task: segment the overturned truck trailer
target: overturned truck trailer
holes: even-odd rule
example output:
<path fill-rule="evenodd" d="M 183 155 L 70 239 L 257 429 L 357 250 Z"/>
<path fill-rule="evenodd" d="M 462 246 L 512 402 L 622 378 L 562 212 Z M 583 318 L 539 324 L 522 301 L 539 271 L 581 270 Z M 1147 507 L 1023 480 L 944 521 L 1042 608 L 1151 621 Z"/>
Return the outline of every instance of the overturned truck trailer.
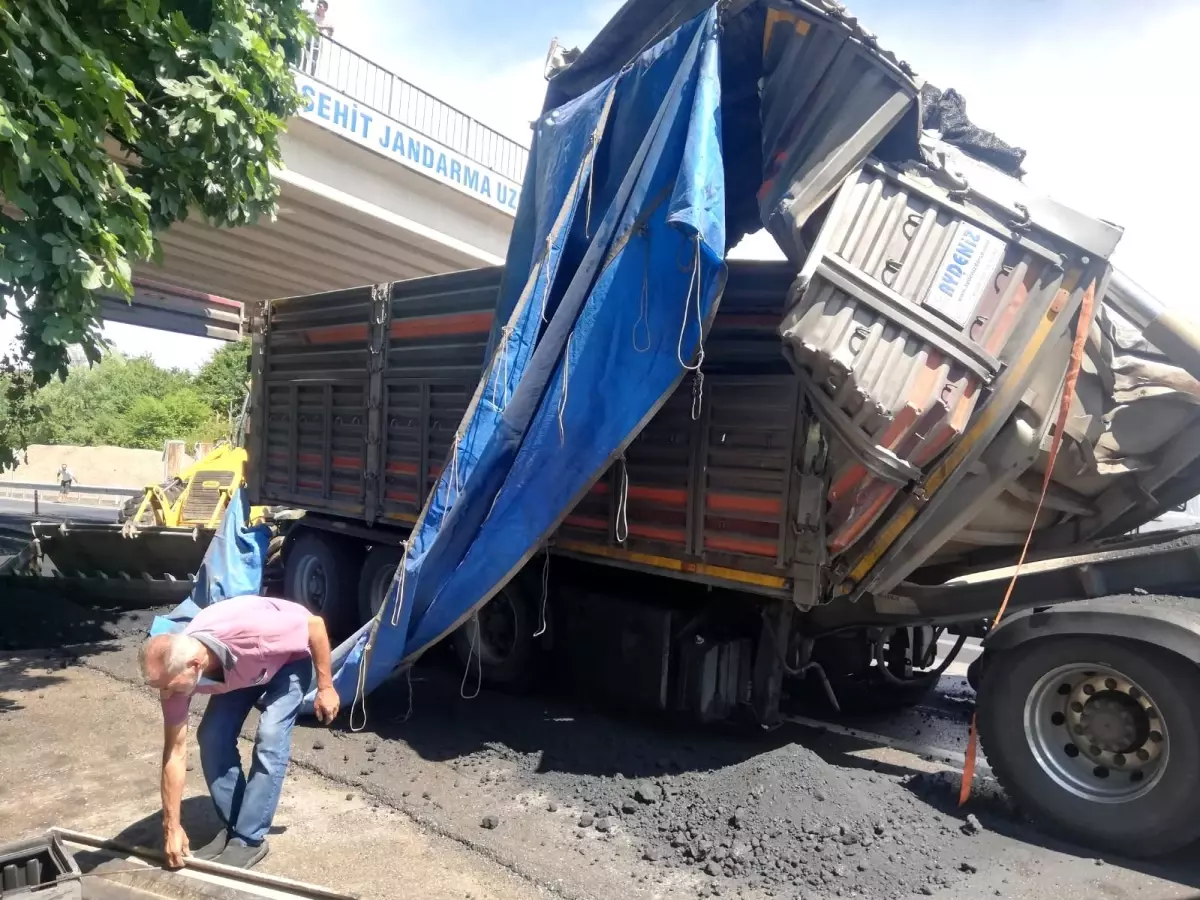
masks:
<path fill-rule="evenodd" d="M 580 57 L 551 80 L 505 267 L 268 302 L 262 311 L 253 355 L 252 502 L 306 509 L 287 539 L 285 588 L 343 629 L 335 681 L 349 706 L 446 636 L 493 680 L 528 678 L 548 644 L 575 681 L 629 702 L 714 718 L 746 712 L 762 722 L 778 718 L 783 694 L 815 692 L 838 706 L 913 702 L 944 672 L 937 641 L 944 629 L 989 636 L 975 672 L 982 740 L 992 766 L 1018 801 L 1081 839 L 1135 853 L 1161 852 L 1200 835 L 1200 733 L 1187 698 L 1200 688 L 1200 620 L 1181 596 L 1196 593 L 1200 534 L 1123 535 L 1198 492 L 1200 355 L 1195 331 L 1109 267 L 1121 230 L 1032 192 L 1018 180 L 1021 152 L 960 120 L 951 137 L 924 130 L 957 101 L 922 84 L 838 6 L 774 0 L 721 4 L 628 2 Z M 789 261 L 726 263 L 726 248 L 766 226 Z M 1012 586 L 1013 566 L 1036 519 L 1027 572 Z M 1135 587 L 1175 599 L 1134 603 L 1112 598 Z M 993 628 L 1006 595 L 1015 614 Z"/>

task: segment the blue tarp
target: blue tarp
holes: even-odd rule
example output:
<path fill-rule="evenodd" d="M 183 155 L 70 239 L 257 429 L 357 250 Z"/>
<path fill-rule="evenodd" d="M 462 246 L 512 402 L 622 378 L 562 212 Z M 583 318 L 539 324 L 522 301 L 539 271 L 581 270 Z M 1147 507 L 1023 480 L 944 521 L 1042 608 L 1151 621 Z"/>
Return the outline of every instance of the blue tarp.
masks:
<path fill-rule="evenodd" d="M 721 143 L 719 33 L 715 8 L 708 9 L 586 93 L 547 113 L 537 123 L 523 198 L 510 244 L 491 361 L 456 437 L 455 450 L 413 531 L 404 562 L 380 615 L 335 652 L 335 683 L 345 703 L 368 692 L 468 618 L 518 571 L 702 358 L 702 337 L 711 321 L 725 280 L 725 193 Z"/>
<path fill-rule="evenodd" d="M 150 630 L 151 635 L 178 631 L 185 627 L 200 609 L 219 601 L 242 595 L 260 593 L 263 568 L 270 539 L 269 529 L 265 526 L 251 526 L 243 487 L 233 493 L 222 521 L 207 550 L 190 596 L 167 615 L 155 617 Z"/>

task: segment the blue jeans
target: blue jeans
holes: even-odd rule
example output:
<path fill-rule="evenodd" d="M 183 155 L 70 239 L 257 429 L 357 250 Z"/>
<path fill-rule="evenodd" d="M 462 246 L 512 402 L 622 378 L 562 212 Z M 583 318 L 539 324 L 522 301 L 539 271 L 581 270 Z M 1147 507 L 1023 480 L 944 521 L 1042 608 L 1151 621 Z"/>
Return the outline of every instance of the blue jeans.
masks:
<path fill-rule="evenodd" d="M 251 845 L 260 844 L 267 834 L 277 807 L 290 756 L 291 734 L 302 700 L 307 693 L 313 676 L 311 659 L 304 659 L 284 665 L 266 685 L 211 696 L 197 733 L 203 773 L 218 815 L 230 836 Z M 261 709 L 249 779 L 243 773 L 237 742 L 243 723 L 255 704 Z"/>

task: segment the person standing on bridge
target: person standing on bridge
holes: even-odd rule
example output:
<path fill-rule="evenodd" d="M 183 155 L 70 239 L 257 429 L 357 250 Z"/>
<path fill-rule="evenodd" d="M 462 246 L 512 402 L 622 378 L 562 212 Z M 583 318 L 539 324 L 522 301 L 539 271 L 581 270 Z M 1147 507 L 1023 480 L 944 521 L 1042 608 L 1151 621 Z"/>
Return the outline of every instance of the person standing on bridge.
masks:
<path fill-rule="evenodd" d="M 60 467 L 58 474 L 58 478 L 60 487 L 59 502 L 65 502 L 69 497 L 71 487 L 75 482 L 75 477 L 64 462 Z"/>
<path fill-rule="evenodd" d="M 334 28 L 327 18 L 328 10 L 328 0 L 317 0 L 313 14 L 317 29 L 318 36 L 310 39 L 305 49 L 306 60 L 305 71 L 315 76 L 320 52 L 320 46 L 321 38 L 333 38 Z"/>
<path fill-rule="evenodd" d="M 169 867 L 179 867 L 192 851 L 179 817 L 186 772 L 188 710 L 192 694 L 211 694 L 197 733 L 202 770 L 223 829 L 211 843 L 195 852 L 196 857 L 246 869 L 260 862 L 268 853 L 266 837 L 274 816 L 290 758 L 292 729 L 315 672 L 317 687 L 314 711 L 321 723 L 330 724 L 339 712 L 339 697 L 332 684 L 330 642 L 323 620 L 294 602 L 258 596 L 241 596 L 218 602 L 200 611 L 181 632 L 150 637 L 140 649 L 139 664 L 144 681 L 160 691 L 164 725 L 161 786 L 165 859 Z M 254 706 L 261 710 L 249 778 L 243 772 L 237 742 L 243 723 Z"/>

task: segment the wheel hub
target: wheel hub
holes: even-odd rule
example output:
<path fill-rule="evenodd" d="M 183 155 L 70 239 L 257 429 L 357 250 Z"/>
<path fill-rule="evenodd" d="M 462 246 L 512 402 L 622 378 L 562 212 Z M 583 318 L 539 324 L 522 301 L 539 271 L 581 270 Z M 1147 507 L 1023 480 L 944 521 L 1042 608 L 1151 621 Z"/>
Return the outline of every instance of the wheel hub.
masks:
<path fill-rule="evenodd" d="M 1161 734 L 1153 728 L 1159 715 L 1148 697 L 1127 680 L 1109 675 L 1094 674 L 1085 677 L 1074 686 L 1065 705 L 1067 728 L 1082 752 L 1101 765 L 1127 771 L 1138 770 L 1159 759 L 1162 747 Z"/>
<path fill-rule="evenodd" d="M 1100 802 L 1126 802 L 1144 794 L 1157 781 L 1165 767 L 1168 749 L 1166 725 L 1151 697 L 1128 678 L 1107 666 L 1075 664 L 1059 668 L 1040 679 L 1027 698 L 1025 714 L 1026 736 L 1035 757 L 1045 773 L 1062 787 L 1084 798 Z"/>

